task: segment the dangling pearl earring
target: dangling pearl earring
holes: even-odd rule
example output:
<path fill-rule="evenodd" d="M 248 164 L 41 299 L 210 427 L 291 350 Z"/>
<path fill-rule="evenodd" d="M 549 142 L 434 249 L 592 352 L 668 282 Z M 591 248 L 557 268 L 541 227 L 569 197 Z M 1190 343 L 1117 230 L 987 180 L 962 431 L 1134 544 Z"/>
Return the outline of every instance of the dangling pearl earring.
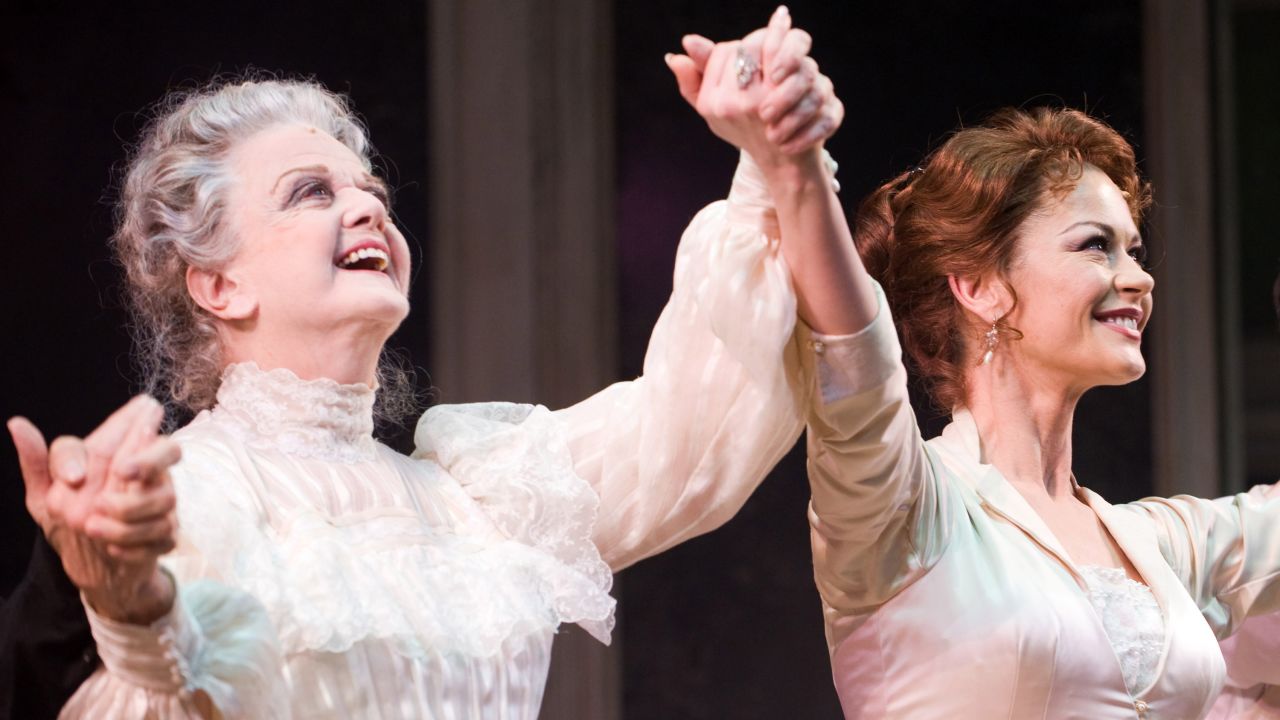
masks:
<path fill-rule="evenodd" d="M 996 321 L 992 321 L 991 329 L 985 333 L 986 349 L 981 361 L 980 365 L 988 365 L 991 361 L 993 357 L 994 351 L 998 344 L 999 340 L 999 332 Z"/>

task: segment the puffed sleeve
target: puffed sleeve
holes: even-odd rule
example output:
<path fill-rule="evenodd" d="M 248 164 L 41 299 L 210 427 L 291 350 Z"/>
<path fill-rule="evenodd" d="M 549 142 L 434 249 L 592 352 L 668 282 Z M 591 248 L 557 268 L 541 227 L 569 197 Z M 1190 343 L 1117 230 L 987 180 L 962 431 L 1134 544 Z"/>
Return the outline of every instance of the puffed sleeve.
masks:
<path fill-rule="evenodd" d="M 1219 638 L 1224 638 L 1235 632 L 1247 617 L 1280 611 L 1280 494 L 1256 490 L 1251 492 L 1210 500 L 1186 496 L 1147 499 L 1121 506 L 1149 517 L 1155 524 L 1161 552 L 1188 591 Z"/>
<path fill-rule="evenodd" d="M 811 335 L 808 341 L 816 386 L 808 416 L 808 468 L 812 496 L 809 511 L 816 583 L 828 615 L 828 628 L 839 635 L 844 621 L 886 601 L 939 553 L 946 539 L 937 520 L 940 514 L 936 477 L 924 446 L 907 393 L 907 377 L 895 328 L 882 289 L 876 284 L 877 315 L 870 325 L 857 333 L 844 336 Z M 840 637 L 828 638 L 833 645 Z"/>
<path fill-rule="evenodd" d="M 800 363 L 794 338 L 796 301 L 780 250 L 776 221 L 761 173 L 744 153 L 727 200 L 710 204 L 696 216 L 684 234 L 676 256 L 673 291 L 651 335 L 641 378 L 613 385 L 574 406 L 555 412 L 565 428 L 576 472 L 592 486 L 601 500 L 592 538 L 610 567 L 615 571 L 721 525 L 733 516 L 775 463 L 793 446 L 802 428 Z"/>
<path fill-rule="evenodd" d="M 1237 687 L 1249 687 L 1259 684 L 1280 686 L 1280 611 L 1267 614 L 1254 615 L 1246 619 L 1236 632 L 1222 642 L 1222 650 L 1227 664 L 1228 682 Z M 1258 500 L 1265 500 L 1270 497 L 1280 498 L 1280 485 L 1258 485 L 1249 491 L 1248 495 Z"/>
<path fill-rule="evenodd" d="M 104 619 L 86 605 L 89 622 L 102 664 L 65 705 L 59 718 L 288 718 L 288 700 L 282 672 L 283 664 L 277 633 L 266 609 L 253 595 L 218 581 L 214 565 L 197 549 L 220 537 L 231 557 L 255 536 L 252 506 L 223 478 L 201 477 L 201 466 L 209 466 L 199 449 L 184 445 L 184 459 L 172 472 L 178 499 L 180 533 L 178 548 L 162 560 L 179 589 L 172 610 L 149 625 L 136 625 Z M 200 542 L 192 542 L 192 534 L 200 536 Z"/>

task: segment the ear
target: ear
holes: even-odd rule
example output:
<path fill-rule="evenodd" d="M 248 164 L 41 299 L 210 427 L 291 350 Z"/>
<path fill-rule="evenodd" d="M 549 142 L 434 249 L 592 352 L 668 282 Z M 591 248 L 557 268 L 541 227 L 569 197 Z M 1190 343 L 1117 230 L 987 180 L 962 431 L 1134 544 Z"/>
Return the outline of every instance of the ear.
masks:
<path fill-rule="evenodd" d="M 217 318 L 229 321 L 246 320 L 256 313 L 258 304 L 255 297 L 231 275 L 218 271 L 204 270 L 189 266 L 186 273 L 186 283 L 189 294 L 198 305 Z"/>
<path fill-rule="evenodd" d="M 980 320 L 981 325 L 989 325 L 1002 317 L 1013 308 L 1012 297 L 1008 287 L 994 272 L 982 275 L 976 276 L 949 275 L 948 280 L 951 291 L 963 308 Z"/>

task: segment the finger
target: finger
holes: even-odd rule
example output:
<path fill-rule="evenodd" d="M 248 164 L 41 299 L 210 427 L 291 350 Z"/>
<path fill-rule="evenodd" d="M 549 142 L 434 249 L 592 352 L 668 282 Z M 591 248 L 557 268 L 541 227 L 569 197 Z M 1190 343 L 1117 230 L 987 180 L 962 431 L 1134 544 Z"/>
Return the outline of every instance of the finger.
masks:
<path fill-rule="evenodd" d="M 176 495 L 171 484 L 166 483 L 149 489 L 145 493 L 137 494 L 125 492 L 108 492 L 99 494 L 94 503 L 94 512 L 123 522 L 138 522 L 159 519 L 176 509 Z"/>
<path fill-rule="evenodd" d="M 142 455 L 144 450 L 157 441 L 159 426 L 163 419 L 164 408 L 157 402 L 151 399 L 150 405 L 136 416 L 134 426 L 111 458 L 109 473 L 115 482 L 128 482 L 142 479 L 143 475 L 137 459 Z"/>
<path fill-rule="evenodd" d="M 816 90 L 810 90 L 784 115 L 766 128 L 766 137 L 769 142 L 779 146 L 790 140 L 799 128 L 809 125 L 822 108 L 822 101 Z"/>
<path fill-rule="evenodd" d="M 112 458 L 131 433 L 140 415 L 157 403 L 147 395 L 137 395 L 116 411 L 83 440 L 87 455 L 86 477 L 98 482 L 106 476 Z"/>
<path fill-rule="evenodd" d="M 771 91 L 761 104 L 760 119 L 767 123 L 775 123 L 784 115 L 792 111 L 801 100 L 814 89 L 814 81 L 818 75 L 816 62 L 804 63 L 801 71 L 793 73 Z M 810 110 L 814 113 L 821 104 L 820 102 Z"/>
<path fill-rule="evenodd" d="M 85 533 L 91 538 L 105 543 L 128 547 L 150 544 L 172 538 L 176 530 L 176 521 L 172 512 L 159 518 L 135 522 L 124 522 L 99 513 L 91 516 L 85 522 Z"/>
<path fill-rule="evenodd" d="M 712 52 L 704 72 L 702 86 L 700 90 L 700 95 L 704 95 L 710 90 L 718 89 L 724 80 L 724 74 L 732 65 L 729 59 L 736 54 L 737 43 L 718 43 Z"/>
<path fill-rule="evenodd" d="M 125 546 L 110 544 L 106 546 L 107 553 L 113 558 L 127 564 L 138 565 L 156 559 L 165 554 L 172 551 L 176 546 L 176 541 L 171 538 L 152 543 L 134 546 Z"/>
<path fill-rule="evenodd" d="M 50 447 L 48 464 L 52 478 L 56 481 L 66 483 L 69 487 L 77 488 L 83 485 L 88 477 L 89 455 L 84 441 L 79 438 L 71 436 L 60 436 L 54 440 Z"/>
<path fill-rule="evenodd" d="M 127 464 L 134 473 L 125 479 L 141 480 L 149 486 L 154 486 L 167 478 L 167 470 L 178 462 L 181 458 L 182 454 L 180 445 L 170 437 L 157 437 L 146 447 L 132 457 Z"/>
<path fill-rule="evenodd" d="M 774 57 L 774 62 L 769 71 L 769 76 L 771 83 L 778 84 L 788 75 L 796 71 L 808 56 L 812 45 L 812 38 L 805 30 L 793 29 L 787 32 L 779 49 Z"/>
<path fill-rule="evenodd" d="M 829 114 L 821 113 L 813 118 L 809 124 L 801 127 L 793 134 L 791 138 L 780 144 L 779 150 L 785 155 L 795 155 L 808 150 L 820 144 L 833 134 L 838 124 Z"/>
<path fill-rule="evenodd" d="M 795 29 L 787 33 L 787 37 L 792 39 L 773 55 L 773 62 L 769 67 L 769 82 L 773 85 L 780 85 L 788 77 L 808 67 L 813 67 L 813 74 L 817 74 L 818 63 L 805 54 L 797 54 L 795 50 L 800 50 L 804 45 L 803 39 L 796 33 L 805 33 L 799 29 Z"/>
<path fill-rule="evenodd" d="M 700 72 L 704 72 L 715 45 L 715 43 L 707 38 L 696 34 L 689 34 L 682 37 L 682 46 L 689 58 L 693 61 L 694 65 Z"/>
<path fill-rule="evenodd" d="M 767 31 L 762 28 L 751 32 L 740 41 L 743 48 L 755 58 L 759 58 L 762 56 L 764 39 Z"/>
<path fill-rule="evenodd" d="M 702 74 L 696 66 L 694 61 L 688 56 L 668 53 L 664 59 L 675 77 L 681 96 L 692 106 L 696 107 L 698 94 L 703 78 Z"/>
<path fill-rule="evenodd" d="M 85 442 L 89 444 L 91 453 L 100 447 L 105 452 L 109 454 L 114 451 L 125 438 L 133 426 L 136 414 L 155 401 L 145 394 L 135 396 L 114 412 L 85 438 Z"/>
<path fill-rule="evenodd" d="M 8 421 L 7 426 L 18 454 L 19 463 L 30 505 L 32 500 L 37 500 L 42 503 L 52 481 L 49 471 L 49 452 L 43 435 L 35 425 L 24 417 L 13 417 Z"/>
<path fill-rule="evenodd" d="M 774 73 L 773 61 L 781 46 L 787 31 L 791 25 L 791 19 L 787 6 L 779 6 L 772 15 L 767 26 L 762 48 L 762 66 L 767 77 L 774 78 Z"/>

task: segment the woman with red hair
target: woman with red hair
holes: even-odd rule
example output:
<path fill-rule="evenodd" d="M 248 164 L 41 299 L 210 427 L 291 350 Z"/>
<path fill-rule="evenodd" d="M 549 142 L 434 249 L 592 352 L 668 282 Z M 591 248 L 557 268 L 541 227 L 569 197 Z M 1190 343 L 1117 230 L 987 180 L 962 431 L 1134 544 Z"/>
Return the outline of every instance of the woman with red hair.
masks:
<path fill-rule="evenodd" d="M 1280 501 L 1245 495 L 1215 500 L 1180 497 L 1113 506 L 1079 483 L 1072 472 L 1072 428 L 1076 402 L 1092 387 L 1132 383 L 1146 370 L 1140 343 L 1152 309 L 1153 279 L 1142 264 L 1145 252 L 1138 228 L 1151 197 L 1127 142 L 1109 126 L 1078 111 L 1040 108 L 1002 111 L 982 125 L 957 131 L 919 166 L 879 188 L 861 205 L 852 242 L 823 245 L 828 261 L 795 267 L 799 294 L 822 307 L 806 317 L 815 332 L 809 341 L 817 373 L 808 422 L 812 545 L 835 681 L 847 718 L 1001 717 L 1198 718 L 1205 716 L 1223 684 L 1224 666 L 1217 638 L 1229 636 L 1247 616 L 1280 609 Z M 908 399 L 903 351 L 951 422 L 938 439 L 923 440 Z"/>

